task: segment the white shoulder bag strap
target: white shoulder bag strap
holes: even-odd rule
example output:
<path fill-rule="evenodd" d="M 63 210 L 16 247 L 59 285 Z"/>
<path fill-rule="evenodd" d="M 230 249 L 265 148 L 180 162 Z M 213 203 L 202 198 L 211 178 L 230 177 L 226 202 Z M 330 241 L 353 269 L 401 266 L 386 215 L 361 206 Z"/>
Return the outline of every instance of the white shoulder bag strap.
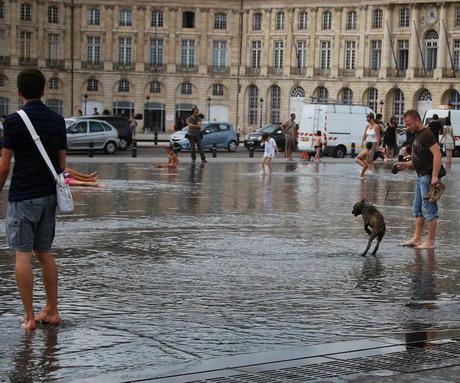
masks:
<path fill-rule="evenodd" d="M 23 120 L 33 139 L 42 156 L 49 168 L 56 182 L 58 182 L 58 176 L 54 167 L 44 147 L 42 142 L 29 118 L 24 110 L 18 110 L 17 112 Z"/>

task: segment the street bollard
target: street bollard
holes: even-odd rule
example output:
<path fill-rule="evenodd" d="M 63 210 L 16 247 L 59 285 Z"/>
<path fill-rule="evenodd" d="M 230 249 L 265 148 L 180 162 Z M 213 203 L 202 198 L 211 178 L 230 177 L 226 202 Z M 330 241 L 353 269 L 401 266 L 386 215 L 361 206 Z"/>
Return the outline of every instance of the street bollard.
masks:
<path fill-rule="evenodd" d="M 154 145 L 157 146 L 158 144 L 158 132 L 155 132 L 154 135 Z"/>
<path fill-rule="evenodd" d="M 136 158 L 138 153 L 137 152 L 137 142 L 135 141 L 133 141 L 132 146 L 132 158 Z"/>
<path fill-rule="evenodd" d="M 351 158 L 355 158 L 356 156 L 356 146 L 354 142 L 352 143 L 351 144 Z"/>
<path fill-rule="evenodd" d="M 217 157 L 217 144 L 213 144 L 212 151 L 212 157 L 215 158 Z"/>
<path fill-rule="evenodd" d="M 94 157 L 94 143 L 92 140 L 89 144 L 89 150 L 88 154 L 90 158 Z"/>
<path fill-rule="evenodd" d="M 240 142 L 240 133 L 237 133 L 237 143 L 239 146 Z"/>
<path fill-rule="evenodd" d="M 255 157 L 254 156 L 254 145 L 251 143 L 248 148 L 249 156 L 251 158 Z"/>

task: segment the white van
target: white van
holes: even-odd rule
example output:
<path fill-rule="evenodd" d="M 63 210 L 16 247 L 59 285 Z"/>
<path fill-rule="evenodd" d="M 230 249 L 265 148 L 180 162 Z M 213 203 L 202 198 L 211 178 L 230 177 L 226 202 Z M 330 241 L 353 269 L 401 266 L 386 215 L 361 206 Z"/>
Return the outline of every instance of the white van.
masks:
<path fill-rule="evenodd" d="M 317 131 L 321 131 L 326 154 L 331 154 L 335 157 L 342 158 L 351 151 L 352 143 L 354 143 L 357 152 L 362 148 L 361 143 L 364 132 L 367 124 L 366 115 L 370 113 L 374 113 L 370 108 L 360 105 L 326 104 L 303 104 L 299 125 L 298 147 L 300 151 L 314 152 L 314 142 L 313 137 Z"/>
<path fill-rule="evenodd" d="M 449 110 L 450 109 L 444 108 L 434 108 L 432 109 L 428 109 L 425 113 L 422 119 L 424 125 L 428 125 L 431 121 L 433 117 L 434 114 L 437 114 L 441 122 L 442 123 L 443 123 L 445 118 L 448 116 Z"/>
<path fill-rule="evenodd" d="M 453 128 L 453 133 L 456 140 L 456 145 L 453 151 L 453 156 L 456 157 L 460 157 L 460 110 L 452 109 L 451 109 L 448 114 Z"/>

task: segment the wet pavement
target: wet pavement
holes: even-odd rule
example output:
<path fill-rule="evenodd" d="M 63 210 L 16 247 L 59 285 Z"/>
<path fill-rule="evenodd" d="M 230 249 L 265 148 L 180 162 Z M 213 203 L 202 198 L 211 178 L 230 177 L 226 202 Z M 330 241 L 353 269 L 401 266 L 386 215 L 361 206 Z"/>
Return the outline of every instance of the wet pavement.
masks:
<path fill-rule="evenodd" d="M 20 327 L 21 306 L 15 284 L 13 258 L 4 244 L 3 223 L 0 228 L 0 332 L 2 340 L 0 351 L 0 381 L 24 382 L 47 381 L 69 381 L 130 369 L 167 369 L 181 363 L 216 357 L 383 336 L 403 341 L 420 336 L 428 340 L 448 335 L 460 327 L 460 266 L 457 249 L 459 234 L 457 200 L 460 171 L 453 169 L 446 178 L 447 190 L 441 201 L 438 249 L 430 252 L 399 247 L 398 243 L 409 235 L 412 228 L 411 206 L 415 176 L 410 173 L 394 175 L 382 164 L 377 174 L 360 183 L 358 169 L 353 163 L 293 164 L 275 164 L 273 177 L 261 177 L 256 163 L 240 163 L 211 163 L 203 167 L 184 164 L 176 171 L 155 170 L 148 164 L 74 164 L 79 171 L 99 171 L 105 189 L 74 188 L 75 214 L 59 218 L 55 243 L 60 272 L 60 302 L 64 322 L 58 329 L 42 325 L 32 336 L 25 335 Z M 363 197 L 376 204 L 386 217 L 387 233 L 377 257 L 360 258 L 367 238 L 362 227 L 362 219 L 351 214 L 352 204 Z M 36 302 L 43 301 L 40 277 L 36 266 Z M 0 214 L 5 217 L 5 193 L 1 195 Z"/>

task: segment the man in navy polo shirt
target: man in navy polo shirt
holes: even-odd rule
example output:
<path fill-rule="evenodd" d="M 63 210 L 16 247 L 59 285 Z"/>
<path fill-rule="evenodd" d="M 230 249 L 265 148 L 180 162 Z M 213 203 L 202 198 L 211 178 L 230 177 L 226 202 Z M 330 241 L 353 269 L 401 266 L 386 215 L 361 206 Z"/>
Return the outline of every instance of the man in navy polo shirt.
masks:
<path fill-rule="evenodd" d="M 34 330 L 38 320 L 52 324 L 60 324 L 58 308 L 58 269 L 51 251 L 55 230 L 56 200 L 56 185 L 52 175 L 23 121 L 17 113 L 12 113 L 4 122 L 4 137 L 2 155 L 0 162 L 0 192 L 8 176 L 12 155 L 15 160 L 9 191 L 6 224 L 6 236 L 8 244 L 16 251 L 15 271 L 17 284 L 24 307 L 24 321 L 23 325 L 26 330 Z M 37 69 L 26 69 L 19 74 L 17 80 L 18 93 L 25 101 L 24 109 L 35 128 L 57 172 L 60 173 L 65 168 L 66 152 L 66 132 L 64 119 L 41 102 L 46 82 L 44 75 Z M 46 295 L 46 305 L 40 314 L 34 315 L 33 306 L 33 287 L 32 256 L 35 252 L 41 265 Z"/>

